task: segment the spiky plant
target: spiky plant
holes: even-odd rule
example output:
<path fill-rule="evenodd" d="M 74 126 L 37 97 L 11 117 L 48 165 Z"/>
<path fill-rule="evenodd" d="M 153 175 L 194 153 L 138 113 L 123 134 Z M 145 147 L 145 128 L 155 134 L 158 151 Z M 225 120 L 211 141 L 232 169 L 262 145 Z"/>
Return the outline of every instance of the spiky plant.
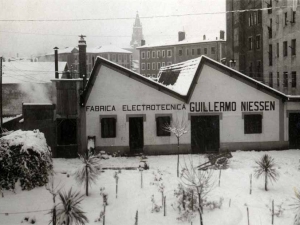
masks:
<path fill-rule="evenodd" d="M 263 175 L 264 175 L 265 181 L 265 190 L 268 191 L 268 180 L 270 180 L 270 182 L 277 181 L 278 177 L 279 179 L 279 174 L 276 169 L 275 167 L 276 165 L 273 158 L 270 156 L 266 154 L 258 161 L 256 161 L 257 167 L 255 170 L 255 174 L 256 178 L 258 178 Z"/>
<path fill-rule="evenodd" d="M 294 208 L 295 211 L 294 224 L 295 225 L 300 225 L 300 195 L 299 191 L 295 188 L 294 189 L 295 196 L 294 200 L 295 200 L 293 204 L 290 205 Z"/>
<path fill-rule="evenodd" d="M 76 224 L 77 225 L 83 225 L 89 221 L 85 215 L 85 214 L 86 213 L 81 210 L 80 204 L 83 199 L 83 195 L 82 194 L 81 196 L 79 192 L 73 192 L 71 187 L 71 189 L 67 192 L 59 192 L 59 198 L 60 202 L 57 206 L 57 224 L 59 225 L 63 224 L 68 225 Z"/>
<path fill-rule="evenodd" d="M 98 177 L 101 173 L 100 164 L 100 157 L 97 155 L 92 154 L 89 150 L 86 155 L 85 157 L 81 155 L 80 154 L 80 159 L 82 162 L 82 164 L 76 172 L 75 174 L 75 178 L 79 184 L 84 184 L 86 191 L 86 196 L 88 196 L 88 189 L 90 185 L 91 187 L 91 183 L 95 183 Z"/>

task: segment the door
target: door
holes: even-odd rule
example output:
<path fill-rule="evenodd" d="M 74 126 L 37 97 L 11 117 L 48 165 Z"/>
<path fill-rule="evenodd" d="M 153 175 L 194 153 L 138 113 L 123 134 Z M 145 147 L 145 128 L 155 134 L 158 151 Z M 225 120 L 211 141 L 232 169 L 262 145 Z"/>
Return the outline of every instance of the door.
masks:
<path fill-rule="evenodd" d="M 289 148 L 292 149 L 296 149 L 300 148 L 300 113 L 289 113 Z"/>
<path fill-rule="evenodd" d="M 195 153 L 199 153 L 218 152 L 219 150 L 220 143 L 219 142 L 219 116 L 191 116 L 191 144 L 192 152 Z"/>
<path fill-rule="evenodd" d="M 132 117 L 130 118 L 129 119 L 129 140 L 130 152 L 131 154 L 135 154 L 142 153 L 143 151 L 144 140 L 143 137 L 144 137 L 143 132 L 143 117 Z"/>

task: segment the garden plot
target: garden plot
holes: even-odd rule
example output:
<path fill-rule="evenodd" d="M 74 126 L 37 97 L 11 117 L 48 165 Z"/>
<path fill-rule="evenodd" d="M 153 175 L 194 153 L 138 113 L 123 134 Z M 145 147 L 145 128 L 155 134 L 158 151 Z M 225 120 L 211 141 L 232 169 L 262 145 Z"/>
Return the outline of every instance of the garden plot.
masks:
<path fill-rule="evenodd" d="M 295 190 L 300 190 L 300 150 L 288 150 L 286 151 L 278 151 L 258 152 L 252 151 L 246 152 L 238 151 L 232 153 L 233 157 L 230 160 L 229 168 L 222 170 L 219 187 L 219 170 L 212 171 L 212 179 L 214 186 L 207 196 L 207 201 L 219 203 L 222 198 L 222 204 L 204 207 L 203 218 L 203 224 L 214 225 L 248 225 L 247 207 L 249 214 L 249 222 L 253 225 L 263 225 L 272 224 L 272 201 L 274 200 L 274 213 L 279 215 L 274 217 L 274 224 L 279 225 L 293 224 L 295 212 L 292 208 L 291 204 L 295 203 Z M 105 170 L 99 177 L 95 184 L 92 184 L 89 190 L 89 196 L 85 196 L 80 206 L 89 220 L 89 224 L 103 224 L 103 221 L 95 222 L 103 208 L 103 198 L 100 194 L 100 188 L 104 188 L 103 192 L 107 195 L 107 203 L 105 215 L 105 224 L 110 225 L 120 224 L 124 225 L 141 224 L 139 225 L 180 224 L 200 224 L 199 214 L 195 213 L 191 221 L 182 221 L 177 219 L 180 215 L 177 208 L 179 199 L 174 195 L 174 190 L 178 190 L 178 184 L 182 183 L 181 179 L 176 177 L 177 155 L 171 156 L 148 156 L 147 162 L 151 169 L 142 171 L 136 170 L 122 170 L 118 175 L 118 192 L 116 197 L 116 181 L 115 174 L 117 170 Z M 48 224 L 51 218 L 48 212 L 53 205 L 52 197 L 45 187 L 39 187 L 29 191 L 24 191 L 17 185 L 16 192 L 4 191 L 4 197 L 0 198 L 0 224 L 29 224 L 33 218 L 36 224 Z M 74 174 L 81 164 L 80 159 L 54 159 L 54 183 L 60 187 L 62 191 L 67 191 L 71 188 L 85 194 L 85 188 L 76 182 Z M 276 164 L 275 168 L 280 175 L 277 182 L 267 184 L 269 191 L 265 191 L 264 178 L 256 179 L 254 173 L 256 163 L 265 153 L 273 158 Z M 101 161 L 102 167 L 137 167 L 140 161 L 140 157 L 117 157 Z M 199 165 L 207 160 L 203 155 L 180 155 L 180 164 L 182 168 L 185 162 L 193 161 L 194 165 Z M 163 185 L 163 194 L 166 198 L 166 216 L 162 207 L 162 195 L 159 185 Z M 252 193 L 250 196 L 250 177 L 252 173 Z M 143 184 L 141 188 L 141 176 Z M 23 220 L 27 217 L 29 221 Z M 281 210 L 277 209 L 281 205 Z"/>

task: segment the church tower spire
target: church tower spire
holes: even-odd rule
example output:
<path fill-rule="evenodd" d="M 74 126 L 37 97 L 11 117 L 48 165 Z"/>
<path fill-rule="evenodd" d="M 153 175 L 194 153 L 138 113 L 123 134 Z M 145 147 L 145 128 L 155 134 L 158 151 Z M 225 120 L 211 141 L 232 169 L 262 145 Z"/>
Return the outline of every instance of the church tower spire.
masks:
<path fill-rule="evenodd" d="M 137 12 L 135 20 L 133 27 L 132 40 L 131 38 L 130 46 L 135 47 L 137 47 L 141 45 L 141 40 L 143 40 L 142 24 L 141 23 L 138 12 Z"/>

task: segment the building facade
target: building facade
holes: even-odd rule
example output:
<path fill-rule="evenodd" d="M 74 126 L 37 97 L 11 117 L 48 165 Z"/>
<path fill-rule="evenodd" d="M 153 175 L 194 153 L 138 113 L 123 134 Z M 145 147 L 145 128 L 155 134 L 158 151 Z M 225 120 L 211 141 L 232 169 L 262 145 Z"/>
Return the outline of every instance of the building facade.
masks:
<path fill-rule="evenodd" d="M 162 45 L 145 45 L 138 48 L 140 52 L 140 74 L 141 74 L 147 77 L 156 77 L 161 67 L 185 61 L 191 59 L 196 58 L 202 55 L 207 56 L 215 60 L 220 62 L 225 56 L 225 47 L 226 43 L 224 40 L 224 32 L 220 30 L 220 39 L 216 38 L 218 40 L 206 40 L 205 34 L 201 40 L 198 38 L 193 40 L 191 39 L 189 40 L 185 39 L 185 32 L 178 32 L 178 42 L 170 43 Z"/>
<path fill-rule="evenodd" d="M 132 62 L 132 52 L 112 45 L 108 45 L 104 46 L 100 46 L 95 48 L 86 48 L 86 61 L 87 75 L 89 76 L 91 72 L 95 62 L 96 56 L 100 56 L 127 68 L 131 68 Z M 79 76 L 79 52 L 78 47 L 68 47 L 64 49 L 58 49 L 58 61 L 63 62 L 67 62 L 69 68 L 71 73 L 71 76 L 75 78 Z M 37 57 L 39 62 L 54 62 L 54 53 L 53 53 Z"/>
<path fill-rule="evenodd" d="M 300 95 L 300 85 L 299 81 L 300 69 L 299 61 L 300 53 L 300 48 L 298 43 L 300 39 L 300 35 L 299 31 L 300 27 L 300 8 L 296 5 L 300 3 L 298 0 L 292 1 L 282 0 L 284 1 L 270 1 L 270 4 L 264 4 L 264 7 L 269 7 L 270 9 L 263 12 L 264 36 L 263 40 L 265 44 L 264 47 L 264 80 L 269 86 L 288 94 L 295 95 Z"/>
<path fill-rule="evenodd" d="M 262 0 L 226 0 L 226 11 L 234 11 L 234 12 L 226 14 L 226 29 L 227 35 L 226 42 L 227 46 L 226 59 L 226 64 L 231 67 L 259 81 L 263 81 L 263 67 L 264 63 L 263 52 L 264 45 L 263 40 L 263 29 L 264 25 L 262 19 Z M 240 12 L 237 10 L 246 10 Z M 259 9 L 256 11 L 252 9 Z"/>

